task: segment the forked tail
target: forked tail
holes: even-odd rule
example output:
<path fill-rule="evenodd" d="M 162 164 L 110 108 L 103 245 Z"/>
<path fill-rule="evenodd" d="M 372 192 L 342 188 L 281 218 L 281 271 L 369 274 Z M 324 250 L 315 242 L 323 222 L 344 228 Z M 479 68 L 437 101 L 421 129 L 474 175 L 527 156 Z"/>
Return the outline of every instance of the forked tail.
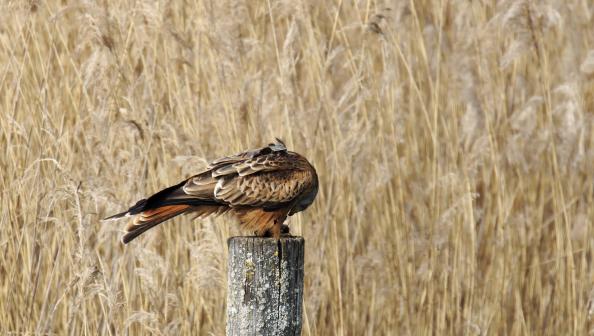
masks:
<path fill-rule="evenodd" d="M 127 225 L 126 232 L 121 241 L 126 244 L 153 227 L 169 219 L 186 212 L 197 212 L 201 216 L 213 213 L 220 213 L 222 205 L 214 200 L 202 199 L 187 194 L 182 190 L 186 180 L 178 184 L 162 190 L 151 196 L 147 199 L 142 199 L 126 211 L 106 218 L 104 220 L 118 219 L 124 217 L 134 217 L 132 221 Z"/>

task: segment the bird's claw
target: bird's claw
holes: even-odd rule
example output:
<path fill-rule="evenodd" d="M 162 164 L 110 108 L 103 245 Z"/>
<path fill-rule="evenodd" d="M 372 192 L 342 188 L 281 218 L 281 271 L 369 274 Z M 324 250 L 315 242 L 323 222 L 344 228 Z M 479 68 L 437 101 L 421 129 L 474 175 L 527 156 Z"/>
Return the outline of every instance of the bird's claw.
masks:
<path fill-rule="evenodd" d="M 282 224 L 280 227 L 280 236 L 285 237 L 291 236 L 290 233 L 290 229 L 288 225 Z M 259 234 L 258 230 L 253 233 L 258 236 L 259 235 L 263 237 L 268 238 L 275 237 L 274 230 L 270 229 L 268 229 L 261 234 Z"/>
<path fill-rule="evenodd" d="M 281 236 L 290 236 L 290 229 L 288 225 L 283 224 L 282 223 L 280 233 L 281 231 Z"/>

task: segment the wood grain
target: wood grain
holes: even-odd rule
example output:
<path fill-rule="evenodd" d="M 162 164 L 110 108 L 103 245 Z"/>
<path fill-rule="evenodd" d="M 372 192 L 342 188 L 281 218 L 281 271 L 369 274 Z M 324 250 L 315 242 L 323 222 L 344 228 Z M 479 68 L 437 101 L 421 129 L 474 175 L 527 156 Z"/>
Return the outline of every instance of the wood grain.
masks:
<path fill-rule="evenodd" d="M 233 237 L 228 240 L 229 254 L 227 308 L 227 323 L 226 332 L 227 336 L 234 335 L 300 335 L 302 323 L 304 241 L 303 237 L 283 237 L 278 240 L 273 238 L 251 237 Z"/>

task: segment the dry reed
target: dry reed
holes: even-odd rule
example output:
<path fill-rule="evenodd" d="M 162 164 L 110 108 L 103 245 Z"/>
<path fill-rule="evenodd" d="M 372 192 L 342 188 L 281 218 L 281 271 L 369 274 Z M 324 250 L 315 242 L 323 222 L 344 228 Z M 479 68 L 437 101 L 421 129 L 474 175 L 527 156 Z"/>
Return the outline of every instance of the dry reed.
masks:
<path fill-rule="evenodd" d="M 140 198 L 200 170 L 206 160 L 269 142 L 275 135 L 316 164 L 322 187 L 313 208 L 289 220 L 293 231 L 306 238 L 304 335 L 594 335 L 594 189 L 594 8 L 589 1 L 399 1 L 391 3 L 364 1 L 84 1 L 78 2 L 30 0 L 0 2 L 0 334 L 15 335 L 224 334 L 226 238 L 239 231 L 228 217 L 192 222 L 190 217 L 177 218 L 125 247 L 119 241 L 124 223 L 101 223 L 100 218 L 123 209 Z"/>

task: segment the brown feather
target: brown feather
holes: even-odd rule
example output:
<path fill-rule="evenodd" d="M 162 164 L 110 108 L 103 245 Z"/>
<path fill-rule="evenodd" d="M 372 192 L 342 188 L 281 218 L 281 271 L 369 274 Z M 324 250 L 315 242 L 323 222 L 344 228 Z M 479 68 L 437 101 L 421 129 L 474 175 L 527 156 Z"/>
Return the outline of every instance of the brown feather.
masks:
<path fill-rule="evenodd" d="M 127 243 L 134 239 L 141 234 L 164 221 L 183 213 L 192 207 L 188 205 L 169 205 L 141 212 L 134 219 L 126 228 L 127 233 L 123 236 L 122 242 Z"/>
<path fill-rule="evenodd" d="M 127 211 L 106 218 L 116 219 L 126 216 L 136 216 L 127 229 L 128 233 L 122 238 L 125 244 L 147 230 L 164 221 L 183 213 L 193 212 L 197 218 L 220 214 L 231 210 L 239 219 L 243 228 L 254 231 L 258 236 L 269 235 L 279 238 L 282 225 L 287 216 L 304 210 L 311 205 L 317 194 L 318 188 L 318 178 L 314 167 L 301 155 L 288 151 L 281 140 L 261 148 L 247 151 L 213 161 L 207 169 L 176 185 L 164 189 L 145 199 L 140 200 Z"/>
<path fill-rule="evenodd" d="M 281 226 L 287 215 L 287 209 L 282 209 L 275 211 L 266 211 L 260 208 L 244 208 L 242 209 L 235 209 L 234 211 L 240 221 L 242 227 L 247 230 L 254 231 L 257 236 L 263 236 L 269 233 L 274 237 L 278 239 L 280 236 Z"/>
<path fill-rule="evenodd" d="M 191 212 L 194 217 L 192 218 L 204 218 L 212 215 L 213 216 L 217 216 L 222 214 L 228 211 L 229 210 L 227 207 L 223 206 L 199 206 L 192 210 Z"/>

